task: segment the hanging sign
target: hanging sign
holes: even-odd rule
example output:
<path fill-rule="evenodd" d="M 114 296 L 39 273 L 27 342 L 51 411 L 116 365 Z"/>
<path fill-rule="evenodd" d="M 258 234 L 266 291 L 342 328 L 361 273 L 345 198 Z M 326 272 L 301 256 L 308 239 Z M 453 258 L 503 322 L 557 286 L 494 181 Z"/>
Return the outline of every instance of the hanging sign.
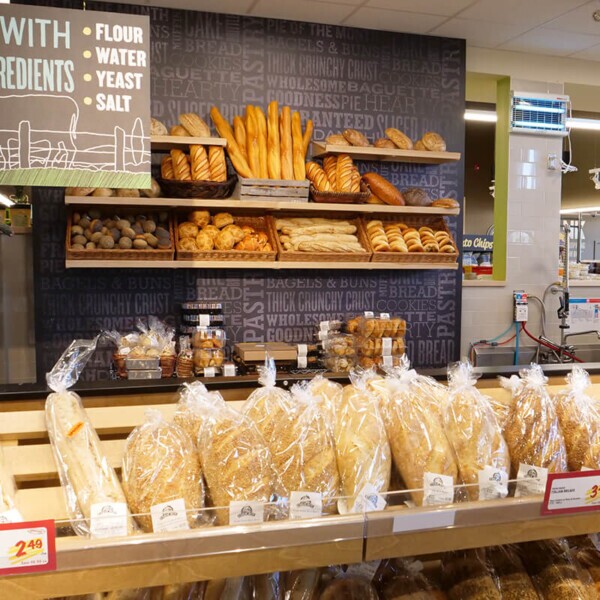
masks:
<path fill-rule="evenodd" d="M 0 4 L 0 185 L 19 185 L 130 188 L 150 188 L 150 108 L 149 17 L 91 11 L 59 9 L 36 6 Z"/>

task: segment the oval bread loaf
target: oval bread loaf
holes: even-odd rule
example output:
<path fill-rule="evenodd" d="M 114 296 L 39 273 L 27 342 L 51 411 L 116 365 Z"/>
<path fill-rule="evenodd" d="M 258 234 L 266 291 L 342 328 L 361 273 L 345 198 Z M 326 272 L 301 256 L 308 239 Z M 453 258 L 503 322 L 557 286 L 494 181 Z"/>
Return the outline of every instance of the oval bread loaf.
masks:
<path fill-rule="evenodd" d="M 376 173 L 371 172 L 363 175 L 363 179 L 369 186 L 373 194 L 387 204 L 392 205 L 403 206 L 405 205 L 405 201 L 400 191 L 391 183 Z"/>

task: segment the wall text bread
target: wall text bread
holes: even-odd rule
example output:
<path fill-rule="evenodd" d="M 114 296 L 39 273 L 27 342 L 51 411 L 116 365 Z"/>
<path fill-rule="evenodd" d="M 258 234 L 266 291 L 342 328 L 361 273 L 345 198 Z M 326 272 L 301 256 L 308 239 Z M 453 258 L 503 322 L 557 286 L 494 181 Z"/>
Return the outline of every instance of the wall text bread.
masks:
<path fill-rule="evenodd" d="M 237 173 L 242 177 L 249 178 L 253 178 L 253 173 L 248 164 L 246 159 L 239 146 L 236 140 L 232 129 L 228 122 L 223 117 L 217 108 L 213 106 L 210 112 L 211 117 L 220 136 L 227 140 L 227 148 L 230 159 Z"/>
<path fill-rule="evenodd" d="M 391 205 L 395 205 L 402 206 L 406 204 L 400 191 L 392 184 L 384 178 L 376 173 L 369 172 L 371 173 L 365 173 L 362 177 L 364 181 L 368 184 L 371 189 L 372 193 L 385 203 Z"/>
<path fill-rule="evenodd" d="M 395 128 L 387 128 L 385 131 L 386 136 L 400 149 L 405 150 L 409 150 L 413 149 L 413 143 L 411 139 L 405 134 L 401 131 Z"/>
<path fill-rule="evenodd" d="M 271 101 L 268 106 L 267 135 L 268 174 L 269 178 L 279 180 L 282 178 L 281 167 L 280 141 L 279 120 L 279 107 L 277 101 Z"/>

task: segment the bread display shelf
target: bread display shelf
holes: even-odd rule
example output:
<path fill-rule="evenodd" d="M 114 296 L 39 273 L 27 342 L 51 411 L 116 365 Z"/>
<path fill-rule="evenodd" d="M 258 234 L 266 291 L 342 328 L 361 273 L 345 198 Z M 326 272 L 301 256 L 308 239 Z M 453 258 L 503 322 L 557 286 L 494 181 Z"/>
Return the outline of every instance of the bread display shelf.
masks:
<path fill-rule="evenodd" d="M 217 146 L 225 147 L 227 142 L 225 138 L 215 137 L 197 137 L 175 136 L 151 136 L 151 150 L 168 151 L 174 148 L 186 147 L 190 145 Z"/>
<path fill-rule="evenodd" d="M 461 153 L 457 152 L 442 152 L 428 151 L 406 150 L 385 148 L 333 145 L 320 142 L 312 142 L 312 154 L 313 158 L 320 158 L 330 154 L 347 154 L 356 160 L 408 163 L 433 164 L 441 164 L 451 162 L 458 162 L 461 158 Z"/>
<path fill-rule="evenodd" d="M 282 201 L 265 197 L 258 197 L 252 200 L 222 199 L 200 199 L 158 198 L 153 199 L 143 198 L 73 196 L 65 196 L 65 204 L 69 205 L 73 204 L 95 206 L 150 207 L 218 208 L 279 211 L 290 210 L 309 212 L 329 212 L 383 214 L 406 214 L 454 216 L 460 214 L 460 209 L 448 209 L 432 207 L 397 206 L 369 204 L 355 204 L 319 203 L 304 201 Z"/>

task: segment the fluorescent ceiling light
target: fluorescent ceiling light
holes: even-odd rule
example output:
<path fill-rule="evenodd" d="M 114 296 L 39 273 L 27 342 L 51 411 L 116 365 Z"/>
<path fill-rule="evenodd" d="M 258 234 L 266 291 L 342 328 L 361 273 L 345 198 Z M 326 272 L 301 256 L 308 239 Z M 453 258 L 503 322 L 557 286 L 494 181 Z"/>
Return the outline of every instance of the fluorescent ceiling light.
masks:
<path fill-rule="evenodd" d="M 600 212 L 600 206 L 589 206 L 587 207 L 573 208 L 565 209 L 561 209 L 560 212 L 561 215 L 567 215 L 583 213 L 596 212 Z"/>
<path fill-rule="evenodd" d="M 567 118 L 567 126 L 574 129 L 595 130 L 600 130 L 600 120 L 589 119 L 581 118 Z"/>
<path fill-rule="evenodd" d="M 465 120 L 473 121 L 486 122 L 497 122 L 497 114 L 493 111 L 467 109 L 464 115 Z"/>
<path fill-rule="evenodd" d="M 515 105 L 514 104 L 514 108 L 521 110 L 525 110 L 535 112 L 552 113 L 556 113 L 561 114 L 567 111 L 562 108 L 543 107 L 520 103 Z"/>
<path fill-rule="evenodd" d="M 600 120 L 581 118 L 566 118 L 566 124 L 567 128 L 585 130 L 600 131 Z M 467 109 L 464 115 L 465 120 L 483 122 L 497 122 L 497 115 L 494 111 Z M 548 124 L 535 124 L 538 126 L 550 129 L 556 129 L 560 128 L 560 125 Z"/>
<path fill-rule="evenodd" d="M 10 207 L 16 204 L 5 195 L 1 193 L 0 194 L 0 204 L 4 205 L 6 207 Z"/>

